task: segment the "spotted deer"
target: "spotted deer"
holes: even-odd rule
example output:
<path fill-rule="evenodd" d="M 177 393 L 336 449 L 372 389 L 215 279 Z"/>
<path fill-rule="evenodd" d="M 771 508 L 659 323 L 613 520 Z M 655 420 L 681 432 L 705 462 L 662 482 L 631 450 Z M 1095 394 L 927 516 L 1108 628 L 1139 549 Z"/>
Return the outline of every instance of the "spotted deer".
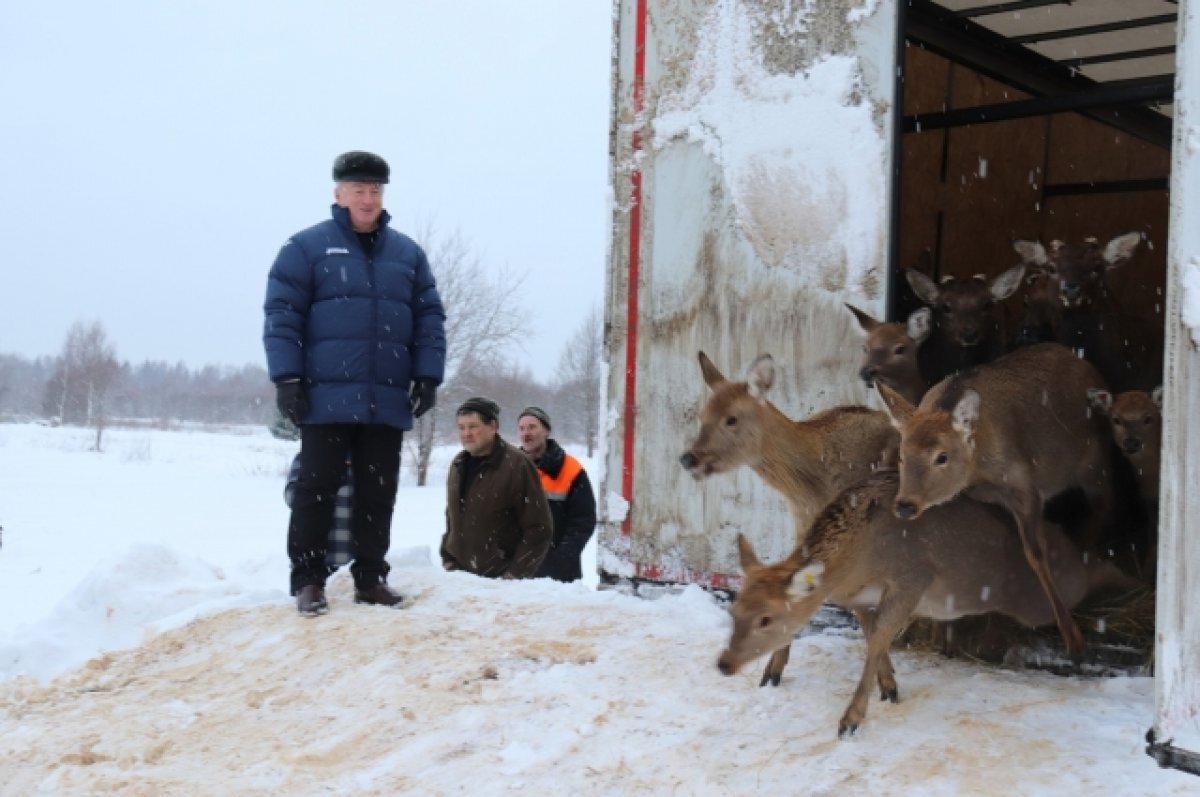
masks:
<path fill-rule="evenodd" d="M 1147 543 L 1148 552 L 1144 562 L 1145 572 L 1152 577 L 1154 571 L 1157 537 L 1162 421 L 1162 387 L 1158 386 L 1149 393 L 1139 390 L 1127 391 L 1114 396 L 1107 390 L 1093 389 L 1086 392 L 1090 405 L 1109 419 L 1113 438 L 1117 448 L 1133 467 L 1140 497 L 1146 516 L 1146 527 L 1149 531 Z"/>
<path fill-rule="evenodd" d="M 1044 277 L 1029 286 L 1020 335 L 1027 343 L 1030 338 L 1058 342 L 1080 353 L 1097 367 L 1110 389 L 1119 392 L 1135 388 L 1146 389 L 1160 381 L 1161 372 L 1160 331 L 1154 332 L 1135 319 L 1124 317 L 1105 280 L 1106 274 L 1128 262 L 1134 255 L 1142 239 L 1141 233 L 1135 231 L 1115 237 L 1103 245 L 1092 236 L 1077 244 L 1054 240 L 1047 247 L 1038 241 L 1018 240 L 1012 244 L 1028 268 Z"/>
<path fill-rule="evenodd" d="M 1091 510 L 1082 538 L 1084 550 L 1095 544 L 1112 503 L 1110 444 L 1100 418 L 1088 409 L 1087 390 L 1105 386 L 1096 368 L 1059 344 L 1045 343 L 1020 348 L 992 363 L 946 379 L 931 388 L 916 407 L 885 386 L 877 387 L 901 435 L 899 458 L 900 482 L 893 509 L 898 518 L 909 521 L 963 493 L 1007 509 L 1014 517 L 1028 561 L 1051 604 L 1068 653 L 1078 661 L 1084 650 L 1083 638 L 1056 589 L 1048 565 L 1042 514 L 1046 499 L 1076 486 L 1088 497 Z"/>
<path fill-rule="evenodd" d="M 878 683 L 882 700 L 898 701 L 898 687 L 889 653 L 890 644 L 914 617 L 948 620 L 988 612 L 1001 612 L 1032 628 L 1052 623 L 1056 617 L 1023 553 L 1023 547 L 1008 515 L 994 507 L 961 497 L 931 508 L 913 520 L 899 520 L 892 511 L 901 479 L 895 470 L 882 470 L 840 494 L 819 515 L 791 555 L 778 564 L 762 565 L 744 534 L 738 540 L 744 582 L 730 611 L 734 622 L 729 641 L 718 660 L 718 670 L 729 676 L 759 657 L 785 648 L 826 600 L 854 610 L 867 620 L 863 625 L 868 647 L 860 681 L 838 725 L 838 737 L 854 733 L 865 717 L 872 684 Z M 1064 606 L 1074 607 L 1090 590 L 1121 578 L 1110 565 L 1094 560 L 1086 566 L 1077 549 L 1055 525 L 1045 527 L 1045 559 Z"/>
<path fill-rule="evenodd" d="M 745 381 L 735 382 L 726 379 L 704 352 L 698 353 L 702 376 L 712 393 L 700 412 L 700 431 L 689 449 L 680 457 L 680 462 L 697 480 L 747 466 L 785 498 L 794 521 L 797 543 L 801 541 L 814 517 L 835 495 L 866 478 L 895 448 L 900 438 L 886 413 L 860 406 L 838 406 L 797 422 L 790 419 L 766 398 L 777 376 L 771 355 L 759 356 L 749 367 Z M 777 685 L 791 649 L 783 644 L 767 664 L 760 685 Z"/>
<path fill-rule="evenodd" d="M 1025 267 L 1019 264 L 990 280 L 981 274 L 962 281 L 948 276 L 938 283 L 917 269 L 907 269 L 905 273 L 908 284 L 919 298 L 933 310 L 934 331 L 920 349 L 920 369 L 926 383 L 932 385 L 949 375 L 995 359 L 1007 350 L 1006 321 L 1001 302 L 1011 296 L 1020 286 Z"/>
<path fill-rule="evenodd" d="M 863 347 L 864 359 L 858 374 L 869 389 L 877 382 L 886 384 L 913 404 L 918 402 L 928 387 L 921 376 L 918 363 L 918 349 L 932 331 L 932 311 L 928 308 L 920 308 L 911 313 L 904 324 L 897 322 L 881 322 L 850 304 L 846 304 L 866 335 Z"/>

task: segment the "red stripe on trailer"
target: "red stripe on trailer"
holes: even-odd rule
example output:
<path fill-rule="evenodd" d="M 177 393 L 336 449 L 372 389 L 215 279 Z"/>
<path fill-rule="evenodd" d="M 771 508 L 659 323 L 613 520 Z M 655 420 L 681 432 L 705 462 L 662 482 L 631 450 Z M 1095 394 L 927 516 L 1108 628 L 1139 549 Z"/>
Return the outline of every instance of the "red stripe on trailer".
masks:
<path fill-rule="evenodd" d="M 645 563 L 635 563 L 635 577 L 649 581 L 672 584 L 694 584 L 705 588 L 726 590 L 736 592 L 741 586 L 741 577 L 720 573 L 713 573 L 682 568 L 667 568 L 657 565 Z"/>
<path fill-rule="evenodd" d="M 627 334 L 625 358 L 625 383 L 622 494 L 629 508 L 621 527 L 622 535 L 631 536 L 631 521 L 633 498 L 633 448 L 635 423 L 638 314 L 638 292 L 640 257 L 640 234 L 642 191 L 642 173 L 640 168 L 642 145 L 641 125 L 644 109 L 647 0 L 637 0 L 633 87 L 633 101 L 634 121 L 631 146 L 632 154 L 632 170 L 630 178 L 629 263 L 627 306 Z"/>

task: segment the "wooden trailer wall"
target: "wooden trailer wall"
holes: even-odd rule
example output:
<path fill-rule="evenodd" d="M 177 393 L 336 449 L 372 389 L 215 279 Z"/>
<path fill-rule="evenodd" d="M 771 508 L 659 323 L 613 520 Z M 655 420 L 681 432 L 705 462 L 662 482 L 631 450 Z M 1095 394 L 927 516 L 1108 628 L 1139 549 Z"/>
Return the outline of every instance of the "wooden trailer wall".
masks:
<path fill-rule="evenodd" d="M 737 569 L 735 533 L 745 530 L 766 557 L 781 557 L 792 547 L 793 525 L 784 503 L 748 471 L 695 483 L 677 461 L 697 431 L 697 412 L 706 396 L 696 354 L 703 349 L 730 378 L 740 378 L 756 355 L 772 353 L 781 372 L 771 398 L 793 418 L 842 403 L 863 403 L 869 399 L 856 375 L 860 337 L 843 302 L 850 301 L 878 316 L 885 312 L 896 0 L 844 0 L 788 4 L 749 0 L 618 0 L 612 141 L 614 212 L 607 304 L 610 418 L 605 485 L 610 516 L 599 537 L 599 565 L 603 578 L 728 586 Z"/>

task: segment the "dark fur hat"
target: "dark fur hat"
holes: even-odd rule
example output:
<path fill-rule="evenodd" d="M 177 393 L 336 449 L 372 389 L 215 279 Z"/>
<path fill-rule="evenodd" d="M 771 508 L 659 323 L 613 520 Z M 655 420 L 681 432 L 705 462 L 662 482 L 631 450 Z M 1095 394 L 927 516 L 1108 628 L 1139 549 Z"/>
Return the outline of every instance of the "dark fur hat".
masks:
<path fill-rule="evenodd" d="M 334 182 L 359 182 L 385 184 L 389 182 L 390 169 L 385 160 L 379 156 L 369 152 L 361 151 L 351 151 L 339 155 L 335 160 L 332 171 Z"/>
<path fill-rule="evenodd" d="M 500 409 L 497 403 L 485 397 L 471 397 L 464 401 L 456 411 L 456 415 L 461 415 L 469 413 L 476 413 L 486 422 L 492 422 L 497 421 L 500 413 Z"/>

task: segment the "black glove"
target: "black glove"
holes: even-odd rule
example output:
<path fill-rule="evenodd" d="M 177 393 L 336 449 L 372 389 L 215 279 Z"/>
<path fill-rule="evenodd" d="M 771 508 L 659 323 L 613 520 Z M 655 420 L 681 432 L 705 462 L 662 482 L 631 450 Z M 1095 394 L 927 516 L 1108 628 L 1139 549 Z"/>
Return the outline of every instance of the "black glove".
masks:
<path fill-rule="evenodd" d="M 437 385 L 432 379 L 417 379 L 411 387 L 410 394 L 411 408 L 414 418 L 419 418 L 435 406 Z"/>
<path fill-rule="evenodd" d="M 302 383 L 298 381 L 289 381 L 276 384 L 277 392 L 277 407 L 282 414 L 294 423 L 299 423 L 301 418 L 308 414 L 310 407 Z"/>

